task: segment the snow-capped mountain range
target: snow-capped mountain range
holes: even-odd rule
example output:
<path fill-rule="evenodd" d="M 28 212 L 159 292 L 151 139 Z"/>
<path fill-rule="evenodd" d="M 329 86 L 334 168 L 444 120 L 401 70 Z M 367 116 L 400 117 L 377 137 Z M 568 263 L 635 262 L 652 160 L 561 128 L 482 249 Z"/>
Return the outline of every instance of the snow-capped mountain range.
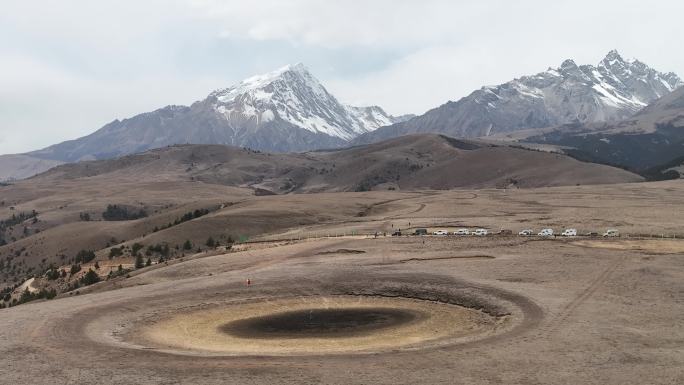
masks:
<path fill-rule="evenodd" d="M 122 120 L 115 120 L 90 135 L 30 153 L 34 157 L 70 162 L 82 160 L 110 158 L 175 144 L 221 144 L 239 146 L 268 151 L 302 151 L 343 146 L 359 135 L 410 117 L 393 117 L 377 106 L 365 107 L 348 106 L 341 103 L 301 64 L 287 66 L 266 74 L 251 77 L 233 86 L 212 92 L 206 99 L 194 103 L 190 106 L 170 106 Z"/>
<path fill-rule="evenodd" d="M 214 91 L 204 99 L 189 106 L 170 106 L 122 120 L 115 120 L 87 136 L 21 155 L 0 155 L 0 180 L 25 178 L 62 162 L 111 158 L 175 144 L 224 144 L 274 152 L 304 151 L 369 143 L 412 133 L 440 133 L 455 137 L 484 137 L 523 130 L 550 127 L 563 131 L 562 125 L 572 124 L 588 128 L 601 126 L 593 123 L 618 121 L 630 117 L 659 98 L 664 97 L 684 84 L 675 73 L 662 73 L 637 60 L 624 60 L 617 51 L 612 51 L 596 65 L 577 65 L 573 60 L 566 60 L 559 66 L 531 76 L 525 76 L 497 86 L 486 86 L 455 102 L 449 102 L 418 117 L 407 115 L 396 117 L 389 115 L 378 106 L 358 107 L 341 104 L 302 64 L 290 65 L 269 73 L 251 77 L 231 87 Z"/>
<path fill-rule="evenodd" d="M 650 103 L 684 84 L 676 74 L 658 72 L 640 61 L 623 59 L 617 51 L 612 50 L 596 65 L 578 65 L 572 60 L 566 60 L 557 68 L 552 68 L 532 76 L 525 76 L 497 86 L 486 86 L 455 102 L 449 102 L 409 121 L 396 124 L 359 137 L 356 143 L 366 143 L 411 133 L 436 132 L 458 137 L 484 137 L 499 133 L 524 129 L 546 127 L 575 122 L 580 123 L 615 121 L 629 117 Z"/>

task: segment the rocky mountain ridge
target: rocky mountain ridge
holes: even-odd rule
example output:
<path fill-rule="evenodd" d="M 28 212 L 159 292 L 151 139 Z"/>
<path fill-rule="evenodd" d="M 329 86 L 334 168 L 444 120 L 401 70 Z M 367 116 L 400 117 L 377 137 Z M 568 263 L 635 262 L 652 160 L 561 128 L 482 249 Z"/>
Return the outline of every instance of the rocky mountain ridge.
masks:
<path fill-rule="evenodd" d="M 552 68 L 531 76 L 525 76 L 497 86 L 486 86 L 457 101 L 451 101 L 409 121 L 399 123 L 362 135 L 354 141 L 358 144 L 367 143 L 412 133 L 440 133 L 456 137 L 474 138 L 483 137 L 525 129 L 556 126 L 571 123 L 590 123 L 616 121 L 632 116 L 650 103 L 684 85 L 681 79 L 674 72 L 663 73 L 651 68 L 639 60 L 625 60 L 617 51 L 612 50 L 596 65 L 578 65 L 572 60 L 566 60 L 557 68 Z"/>

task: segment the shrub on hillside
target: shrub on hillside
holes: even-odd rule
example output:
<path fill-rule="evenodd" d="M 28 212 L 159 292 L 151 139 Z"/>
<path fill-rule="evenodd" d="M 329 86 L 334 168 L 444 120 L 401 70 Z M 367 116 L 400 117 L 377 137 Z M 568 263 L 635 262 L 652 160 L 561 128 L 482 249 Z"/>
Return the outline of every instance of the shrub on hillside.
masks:
<path fill-rule="evenodd" d="M 74 261 L 76 264 L 85 263 L 92 261 L 95 257 L 95 253 L 93 251 L 89 250 L 82 250 L 77 253 L 77 254 Z"/>
<path fill-rule="evenodd" d="M 123 255 L 123 252 L 121 248 L 119 248 L 113 247 L 115 248 L 111 248 L 109 254 L 109 259 Z"/>
<path fill-rule="evenodd" d="M 73 275 L 77 273 L 81 270 L 81 266 L 79 264 L 75 264 L 71 266 L 70 271 L 70 275 Z"/>
<path fill-rule="evenodd" d="M 100 281 L 100 277 L 99 276 L 96 272 L 89 268 L 88 272 L 81 277 L 80 282 L 85 286 L 91 285 Z"/>
<path fill-rule="evenodd" d="M 52 268 L 48 270 L 45 275 L 48 280 L 54 280 L 58 279 L 60 275 L 58 270 L 53 268 Z"/>

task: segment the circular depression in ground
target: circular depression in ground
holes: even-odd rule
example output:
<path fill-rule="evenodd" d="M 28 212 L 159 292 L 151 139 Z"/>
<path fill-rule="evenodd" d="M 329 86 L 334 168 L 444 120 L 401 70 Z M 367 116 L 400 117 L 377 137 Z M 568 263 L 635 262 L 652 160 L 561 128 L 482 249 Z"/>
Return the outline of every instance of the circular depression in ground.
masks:
<path fill-rule="evenodd" d="M 369 353 L 392 350 L 417 349 L 483 338 L 506 328 L 510 320 L 506 317 L 495 317 L 478 310 L 441 302 L 397 297 L 351 296 L 344 295 L 286 298 L 248 301 L 237 303 L 217 304 L 200 309 L 181 309 L 137 326 L 124 339 L 140 347 L 183 354 L 224 355 L 303 355 Z"/>
<path fill-rule="evenodd" d="M 355 336 L 369 334 L 382 329 L 397 327 L 410 323 L 424 316 L 424 314 L 400 309 L 386 308 L 313 308 L 294 311 L 290 311 L 263 316 L 234 321 L 220 327 L 221 331 L 230 335 L 243 338 L 297 338 L 301 339 L 314 338 L 334 338 Z"/>

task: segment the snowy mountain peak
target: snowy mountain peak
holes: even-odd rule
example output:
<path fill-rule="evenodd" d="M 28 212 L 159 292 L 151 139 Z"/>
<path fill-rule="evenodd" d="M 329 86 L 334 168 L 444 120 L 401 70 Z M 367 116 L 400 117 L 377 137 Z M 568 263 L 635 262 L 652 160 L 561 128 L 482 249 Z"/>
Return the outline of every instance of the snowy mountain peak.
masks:
<path fill-rule="evenodd" d="M 292 71 L 306 72 L 308 73 L 309 72 L 307 67 L 301 62 L 299 62 L 292 65 L 288 65 L 284 67 L 287 68 Z"/>
<path fill-rule="evenodd" d="M 342 104 L 332 95 L 325 88 L 309 71 L 302 63 L 286 66 L 271 72 L 250 77 L 231 87 L 213 92 L 208 99 L 212 100 L 214 110 L 232 125 L 254 127 L 255 131 L 262 127 L 279 127 L 283 130 L 294 129 L 303 129 L 315 134 L 321 134 L 347 141 L 361 134 L 375 129 L 383 125 L 388 125 L 398 121 L 378 107 L 365 108 L 349 107 Z"/>
<path fill-rule="evenodd" d="M 660 73 L 638 60 L 625 60 L 617 50 L 611 50 L 596 66 L 588 65 L 578 65 L 571 59 L 566 60 L 556 69 L 550 68 L 546 71 L 533 76 L 523 77 L 495 87 L 488 87 L 488 91 L 495 94 L 489 109 L 504 108 L 527 105 L 527 114 L 524 121 L 517 124 L 521 126 L 536 127 L 574 122 L 590 122 L 616 120 L 628 117 L 656 99 L 683 85 L 681 79 L 674 73 Z"/>
<path fill-rule="evenodd" d="M 209 95 L 217 98 L 220 102 L 225 103 L 231 102 L 238 96 L 266 88 L 275 82 L 281 82 L 285 84 L 297 82 L 303 83 L 314 91 L 320 94 L 326 93 L 321 84 L 311 75 L 306 67 L 301 62 L 294 65 L 287 65 L 276 70 L 264 74 L 256 75 L 250 77 L 233 86 L 215 91 Z"/>
<path fill-rule="evenodd" d="M 378 106 L 369 106 L 361 107 L 346 105 L 347 110 L 368 129 L 369 132 L 381 127 L 408 120 L 415 116 L 410 114 L 397 117 L 387 114 L 385 110 Z"/>
<path fill-rule="evenodd" d="M 571 123 L 588 123 L 614 121 L 630 117 L 647 105 L 683 85 L 681 79 L 673 73 L 661 73 L 637 60 L 625 60 L 616 50 L 612 50 L 596 65 L 579 65 L 572 59 L 564 60 L 560 66 L 533 75 L 521 77 L 500 85 L 483 87 L 458 101 L 445 104 L 405 123 L 382 128 L 357 140 L 361 144 L 369 138 L 382 139 L 401 134 L 425 132 L 436 132 L 458 137 L 481 137 L 527 129 L 549 127 Z"/>
<path fill-rule="evenodd" d="M 208 97 L 189 106 L 169 106 L 121 120 L 115 120 L 87 136 L 55 145 L 32 153 L 35 157 L 70 162 L 82 160 L 110 158 L 175 144 L 216 144 L 238 146 L 267 151 L 286 152 L 342 147 L 348 145 L 350 140 L 358 135 L 402 120 L 388 115 L 379 107 L 351 107 L 341 104 L 309 71 L 302 63 L 282 67 L 274 71 L 250 77 L 230 87 L 213 91 Z"/>
<path fill-rule="evenodd" d="M 607 63 L 618 62 L 622 62 L 622 63 L 626 62 L 622 57 L 617 50 L 614 49 L 608 52 L 608 53 L 602 61 L 603 62 Z"/>
<path fill-rule="evenodd" d="M 577 69 L 578 67 L 574 60 L 570 59 L 564 60 L 560 67 L 561 70 L 564 70 Z"/>

